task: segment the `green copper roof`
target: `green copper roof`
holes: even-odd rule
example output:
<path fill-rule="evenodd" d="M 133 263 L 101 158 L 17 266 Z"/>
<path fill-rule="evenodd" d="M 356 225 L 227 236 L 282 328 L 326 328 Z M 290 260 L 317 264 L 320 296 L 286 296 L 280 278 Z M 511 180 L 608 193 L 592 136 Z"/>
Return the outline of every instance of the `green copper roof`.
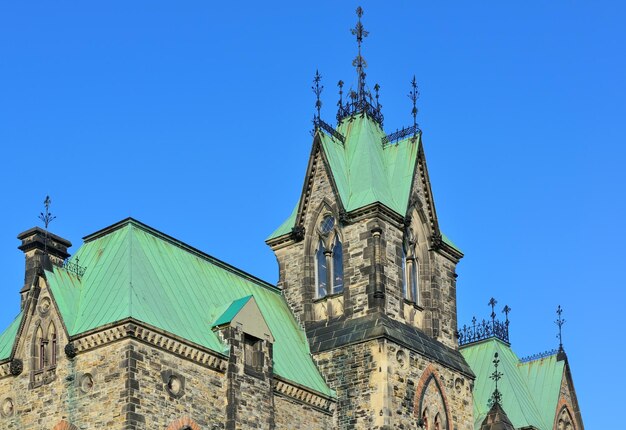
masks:
<path fill-rule="evenodd" d="M 332 395 L 311 359 L 305 334 L 293 317 L 285 300 L 278 289 L 134 220 L 128 219 L 86 238 L 84 243 L 74 256 L 88 269 L 80 280 L 65 270 L 58 268 L 46 273 L 51 290 L 71 336 L 131 317 L 220 353 L 228 353 L 226 347 L 211 329 L 212 325 L 234 301 L 253 295 L 274 337 L 274 372 L 280 376 L 326 395 Z"/>
<path fill-rule="evenodd" d="M 16 335 L 20 325 L 22 317 L 21 311 L 18 315 L 2 334 L 0 334 L 0 360 L 4 360 L 10 357 L 11 353 L 15 340 Z"/>
<path fill-rule="evenodd" d="M 383 146 L 382 141 L 385 133 L 376 122 L 367 116 L 355 115 L 341 123 L 337 129 L 345 138 L 344 144 L 318 129 L 322 149 L 328 161 L 332 175 L 345 210 L 349 212 L 377 202 L 381 203 L 402 216 L 407 212 L 411 187 L 421 138 L 420 133 L 415 140 L 411 137 Z M 298 204 L 288 219 L 269 236 L 267 240 L 289 233 L 296 222 Z M 458 249 L 447 237 L 443 236 L 444 242 L 458 250 Z"/>
<path fill-rule="evenodd" d="M 489 401 L 494 391 L 494 383 L 490 376 L 494 370 L 493 363 L 494 353 L 498 351 L 500 362 L 498 370 L 502 372 L 503 376 L 498 385 L 502 396 L 502 406 L 508 417 L 516 428 L 533 426 L 541 430 L 551 430 L 555 415 L 564 363 L 556 360 L 556 355 L 526 363 L 520 363 L 519 359 L 509 346 L 494 338 L 463 347 L 460 351 L 476 375 L 474 390 L 474 410 L 475 428 L 479 429 L 482 422 L 489 411 L 490 407 Z"/>
<path fill-rule="evenodd" d="M 329 162 L 338 191 L 344 207 L 348 212 L 368 205 L 375 202 L 380 202 L 402 216 L 406 214 L 411 184 L 420 142 L 420 134 L 416 140 L 408 138 L 394 144 L 382 146 L 382 139 L 386 134 L 376 122 L 366 116 L 356 115 L 339 125 L 338 132 L 346 137 L 344 145 L 324 133 L 320 133 L 323 149 Z"/>
<path fill-rule="evenodd" d="M 224 324 L 230 323 L 234 317 L 238 314 L 245 305 L 253 296 L 249 295 L 231 302 L 226 309 L 211 326 L 218 327 Z"/>

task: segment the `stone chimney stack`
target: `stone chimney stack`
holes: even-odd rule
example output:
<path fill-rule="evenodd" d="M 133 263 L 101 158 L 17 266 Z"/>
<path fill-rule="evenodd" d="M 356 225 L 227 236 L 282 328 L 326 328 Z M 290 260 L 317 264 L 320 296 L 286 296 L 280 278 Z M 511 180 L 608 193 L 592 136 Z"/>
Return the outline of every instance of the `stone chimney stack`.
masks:
<path fill-rule="evenodd" d="M 24 252 L 25 256 L 25 278 L 24 285 L 20 292 L 22 299 L 22 309 L 24 305 L 26 297 L 39 270 L 45 269 L 51 270 L 53 265 L 58 266 L 62 266 L 64 260 L 70 255 L 66 250 L 72 246 L 71 242 L 44 230 L 38 226 L 18 234 L 17 238 L 23 242 L 18 248 Z"/>

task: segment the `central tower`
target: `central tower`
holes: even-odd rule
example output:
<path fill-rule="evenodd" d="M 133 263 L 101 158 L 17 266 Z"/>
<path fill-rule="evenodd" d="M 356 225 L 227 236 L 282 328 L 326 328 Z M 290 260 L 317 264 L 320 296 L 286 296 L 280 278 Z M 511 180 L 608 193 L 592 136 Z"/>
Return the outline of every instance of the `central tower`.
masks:
<path fill-rule="evenodd" d="M 344 81 L 338 81 L 339 97 L 336 128 L 321 119 L 321 76 L 316 72 L 313 88 L 316 98 L 312 149 L 299 202 L 291 215 L 266 241 L 277 257 L 279 268 L 278 283 L 294 313 L 306 329 L 312 354 L 330 386 L 337 391 L 338 401 L 336 416 L 338 428 L 422 428 L 454 429 L 473 429 L 471 387 L 474 375 L 458 350 L 456 334 L 456 265 L 463 255 L 441 232 L 437 219 L 422 141 L 422 133 L 416 122 L 418 90 L 414 77 L 409 95 L 413 103 L 413 125 L 391 134 L 384 131 L 378 84 L 373 87 L 373 95 L 366 83 L 366 62 L 361 53 L 363 39 L 368 35 L 361 22 L 363 11 L 359 6 L 357 23 L 352 32 L 357 41 L 358 53 L 353 62 L 357 73 L 356 90 L 350 89 L 344 101 Z"/>

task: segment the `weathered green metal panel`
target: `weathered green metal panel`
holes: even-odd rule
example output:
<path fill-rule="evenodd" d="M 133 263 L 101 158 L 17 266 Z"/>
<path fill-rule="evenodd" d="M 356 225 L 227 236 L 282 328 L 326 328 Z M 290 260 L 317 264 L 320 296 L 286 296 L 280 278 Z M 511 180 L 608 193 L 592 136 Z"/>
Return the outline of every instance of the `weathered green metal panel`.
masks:
<path fill-rule="evenodd" d="M 0 360 L 4 360 L 10 357 L 11 353 L 19 327 L 21 323 L 22 317 L 22 312 L 20 312 L 10 325 L 5 330 L 0 336 Z"/>

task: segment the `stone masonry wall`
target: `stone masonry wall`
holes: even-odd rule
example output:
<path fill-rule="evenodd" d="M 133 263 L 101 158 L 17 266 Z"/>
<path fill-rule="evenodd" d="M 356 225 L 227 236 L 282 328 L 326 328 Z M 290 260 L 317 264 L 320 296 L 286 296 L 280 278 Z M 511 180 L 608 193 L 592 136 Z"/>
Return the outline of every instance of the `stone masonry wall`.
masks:
<path fill-rule="evenodd" d="M 328 430 L 335 429 L 334 416 L 319 411 L 307 405 L 304 405 L 289 398 L 277 395 L 274 395 L 275 419 L 275 423 L 276 429 L 322 430 Z"/>
<path fill-rule="evenodd" d="M 417 421 L 419 417 L 418 403 L 423 387 L 419 385 L 422 378 L 433 373 L 439 382 L 450 418 L 449 430 L 473 430 L 472 381 L 463 375 L 450 370 L 390 341 L 381 339 L 370 341 L 316 354 L 315 359 L 325 375 L 330 386 L 337 391 L 338 400 L 337 409 L 337 429 L 417 429 Z"/>
<path fill-rule="evenodd" d="M 226 418 L 226 379 L 224 374 L 198 364 L 170 353 L 136 341 L 129 341 L 124 349 L 125 357 L 123 364 L 129 374 L 127 398 L 129 411 L 133 413 L 128 418 L 128 429 L 167 429 L 170 424 L 184 417 L 190 418 L 202 429 L 223 429 Z"/>

